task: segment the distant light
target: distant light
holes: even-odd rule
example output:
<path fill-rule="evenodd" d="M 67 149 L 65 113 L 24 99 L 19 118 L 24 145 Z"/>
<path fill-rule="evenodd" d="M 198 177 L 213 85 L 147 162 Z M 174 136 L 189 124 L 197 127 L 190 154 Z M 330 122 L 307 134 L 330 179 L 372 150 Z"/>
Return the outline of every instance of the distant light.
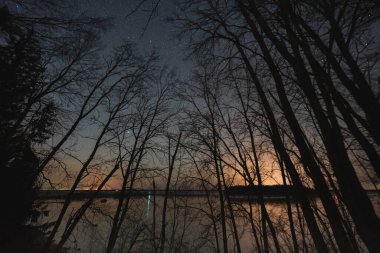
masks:
<path fill-rule="evenodd" d="M 150 192 L 148 192 L 148 196 L 147 211 L 147 217 L 149 215 L 150 205 L 150 201 L 151 197 Z"/>

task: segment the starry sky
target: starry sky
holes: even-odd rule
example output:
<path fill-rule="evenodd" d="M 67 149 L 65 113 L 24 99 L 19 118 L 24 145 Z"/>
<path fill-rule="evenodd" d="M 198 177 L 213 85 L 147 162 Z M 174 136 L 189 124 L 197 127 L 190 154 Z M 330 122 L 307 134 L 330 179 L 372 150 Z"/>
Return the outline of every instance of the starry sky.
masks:
<path fill-rule="evenodd" d="M 124 41 L 129 41 L 135 43 L 137 47 L 142 53 L 156 50 L 159 54 L 162 63 L 181 72 L 185 72 L 189 64 L 185 59 L 184 46 L 175 39 L 176 30 L 173 24 L 164 20 L 176 11 L 176 0 L 85 0 L 76 2 L 78 12 L 91 16 L 111 18 L 111 25 L 106 31 L 102 39 L 106 50 L 116 47 Z"/>
<path fill-rule="evenodd" d="M 185 60 L 186 52 L 186 46 L 178 41 L 175 37 L 178 32 L 174 24 L 166 21 L 178 8 L 178 4 L 176 0 L 77 0 L 69 0 L 66 2 L 76 7 L 69 10 L 76 12 L 74 16 L 81 14 L 88 16 L 110 18 L 110 26 L 106 29 L 105 33 L 102 37 L 102 41 L 104 49 L 104 53 L 108 54 L 112 49 L 121 45 L 125 40 L 136 44 L 136 48 L 142 53 L 149 52 L 153 50 L 157 51 L 160 56 L 161 63 L 166 65 L 171 69 L 175 69 L 182 76 L 189 74 L 192 68 L 192 62 Z M 4 3 L 12 10 L 18 12 L 22 12 L 23 2 L 28 2 L 21 0 L 0 0 L 0 3 Z M 380 24 L 378 23 L 374 32 L 375 40 L 378 41 L 380 37 Z M 39 1 L 37 0 L 28 0 L 31 1 Z"/>
<path fill-rule="evenodd" d="M 164 20 L 174 13 L 178 4 L 176 0 L 79 0 L 68 0 L 63 3 L 70 15 L 75 16 L 81 15 L 106 18 L 110 19 L 110 25 L 102 37 L 103 45 L 107 51 L 118 46 L 124 41 L 134 42 L 141 52 L 156 50 L 160 55 L 162 63 L 174 66 L 180 66 L 185 63 L 184 57 L 183 45 L 175 39 L 176 30 L 174 24 L 168 22 Z M 0 2 L 0 5 L 4 4 L 13 12 L 22 14 L 31 2 L 40 2 L 37 0 L 5 0 Z M 28 12 L 39 12 L 39 16 L 43 16 L 44 8 L 40 8 Z M 39 6 L 37 3 L 30 6 Z"/>

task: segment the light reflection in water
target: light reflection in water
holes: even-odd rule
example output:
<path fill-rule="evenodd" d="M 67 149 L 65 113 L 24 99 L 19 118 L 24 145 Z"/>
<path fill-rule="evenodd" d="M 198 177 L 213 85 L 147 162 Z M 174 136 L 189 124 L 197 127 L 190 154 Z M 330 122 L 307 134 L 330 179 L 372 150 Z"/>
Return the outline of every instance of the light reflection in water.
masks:
<path fill-rule="evenodd" d="M 151 196 L 150 192 L 148 192 L 147 201 L 147 217 L 149 215 L 150 207 Z"/>
<path fill-rule="evenodd" d="M 219 202 L 217 196 L 211 196 L 208 203 L 207 197 L 169 197 L 168 201 L 166 238 L 169 238 L 168 247 L 173 247 L 172 252 L 216 252 L 215 234 L 213 228 L 216 223 L 220 245 L 221 243 L 221 230 Z M 123 249 L 127 249 L 133 244 L 133 252 L 152 252 L 153 247 L 158 245 L 161 228 L 161 223 L 163 200 L 163 196 L 158 196 L 152 199 L 151 192 L 145 197 L 132 197 L 126 218 L 120 231 L 115 252 L 124 252 Z M 74 249 L 76 245 L 83 252 L 105 252 L 113 217 L 119 200 L 110 198 L 105 203 L 100 200 L 96 201 L 92 208 L 87 212 L 86 216 L 78 226 L 72 236 L 65 246 Z M 259 242 L 262 242 L 262 237 L 260 208 L 257 203 L 252 203 L 252 223 L 249 217 L 249 203 L 242 201 L 233 202 L 234 215 L 237 221 L 242 252 L 257 252 L 257 247 L 252 230 L 253 225 L 259 237 Z M 286 202 L 276 201 L 278 202 L 267 202 L 266 207 L 273 223 L 284 252 L 292 252 L 292 246 L 287 215 Z M 41 219 L 38 223 L 52 222 L 57 218 L 62 202 L 51 201 L 46 203 L 51 215 Z M 305 237 L 308 245 L 304 245 L 302 235 L 296 234 L 300 247 L 307 247 L 308 252 L 314 252 L 309 233 L 306 231 Z M 301 225 L 305 229 L 304 221 L 299 222 L 296 209 L 295 203 L 292 203 L 292 212 L 298 234 L 301 230 Z M 228 213 L 227 213 L 229 240 L 229 251 L 233 252 L 235 243 L 232 234 L 232 228 Z M 83 201 L 73 201 L 70 207 L 73 211 L 80 207 Z M 373 204 L 380 212 L 380 202 L 377 194 Z M 322 210 L 320 201 L 316 198 L 315 208 Z M 155 219 L 153 219 L 153 209 L 155 209 Z M 210 207 L 215 215 L 211 215 Z M 75 213 L 70 210 L 68 214 Z M 59 233 L 56 238 L 61 238 Z"/>

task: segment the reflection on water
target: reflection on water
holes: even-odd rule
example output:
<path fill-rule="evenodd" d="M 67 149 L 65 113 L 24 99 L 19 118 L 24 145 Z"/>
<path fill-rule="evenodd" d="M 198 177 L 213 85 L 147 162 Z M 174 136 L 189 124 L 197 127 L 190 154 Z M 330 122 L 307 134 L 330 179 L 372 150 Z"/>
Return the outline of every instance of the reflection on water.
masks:
<path fill-rule="evenodd" d="M 215 196 L 209 197 L 171 197 L 168 202 L 168 207 L 166 217 L 166 241 L 165 252 L 217 252 L 217 244 L 222 248 L 222 232 L 219 199 Z M 132 197 L 126 218 L 121 228 L 114 252 L 153 252 L 158 248 L 162 221 L 162 215 L 163 197 L 148 195 L 144 197 Z M 86 252 L 105 252 L 112 223 L 112 219 L 118 203 L 117 199 L 110 198 L 96 200 L 76 228 L 69 241 L 64 245 L 73 252 L 79 251 Z M 261 248 L 264 243 L 259 203 L 249 203 L 245 201 L 232 201 L 233 213 L 237 225 L 239 240 L 242 252 L 258 252 L 258 243 Z M 268 201 L 265 205 L 275 229 L 277 238 L 284 252 L 293 252 L 293 243 L 289 226 L 289 217 L 285 201 Z M 291 207 L 298 246 L 301 252 L 314 252 L 310 237 L 296 203 L 292 202 Z M 56 201 L 45 201 L 49 215 L 41 218 L 38 222 L 39 224 L 55 221 L 62 206 L 62 202 Z M 230 213 L 226 207 L 228 242 L 229 252 L 236 252 L 236 245 Z M 315 198 L 314 207 L 319 215 L 321 228 L 327 239 L 330 232 L 322 212 L 320 212 L 321 206 L 319 200 Z M 67 212 L 66 221 L 81 205 L 84 201 L 73 201 L 70 206 L 70 211 Z M 377 194 L 372 194 L 372 200 L 377 211 L 380 211 L 380 199 Z M 274 250 L 273 239 L 269 233 L 268 238 L 270 247 Z M 56 238 L 61 237 L 59 232 Z"/>

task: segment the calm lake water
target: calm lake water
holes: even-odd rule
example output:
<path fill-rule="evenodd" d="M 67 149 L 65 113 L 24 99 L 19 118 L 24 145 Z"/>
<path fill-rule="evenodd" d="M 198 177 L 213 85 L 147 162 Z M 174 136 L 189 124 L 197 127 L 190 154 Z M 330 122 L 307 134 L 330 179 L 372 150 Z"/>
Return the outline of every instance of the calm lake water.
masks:
<path fill-rule="evenodd" d="M 220 219 L 219 199 L 215 196 L 207 197 L 169 197 L 166 222 L 166 243 L 165 252 L 217 252 L 217 241 L 222 249 L 222 229 Z M 147 197 L 132 197 L 129 209 L 120 231 L 114 252 L 154 252 L 158 247 L 161 230 L 163 197 L 145 196 Z M 97 199 L 77 226 L 70 239 L 65 245 L 71 252 L 88 252 L 92 253 L 105 252 L 114 215 L 119 200 L 112 198 L 107 199 Z M 233 201 L 232 205 L 239 236 L 239 241 L 242 252 L 258 252 L 257 243 L 263 245 L 260 209 L 258 203 L 251 203 L 251 209 L 248 201 Z M 266 207 L 274 227 L 283 252 L 293 252 L 286 202 L 282 201 L 266 201 Z M 299 222 L 300 216 L 297 212 L 297 205 L 292 202 L 292 216 L 294 220 L 298 244 L 302 251 L 314 252 L 310 237 L 305 229 L 304 221 Z M 62 201 L 47 200 L 43 202 L 48 215 L 40 218 L 37 223 L 41 224 L 55 221 L 62 206 Z M 229 252 L 236 252 L 236 241 L 232 233 L 233 229 L 230 213 L 226 207 L 228 242 Z M 82 200 L 75 200 L 71 204 L 64 221 L 85 202 Z M 380 217 L 380 199 L 378 193 L 371 193 L 370 196 Z M 321 223 L 321 229 L 328 239 L 328 228 Z M 321 205 L 318 199 L 314 199 L 314 208 L 319 210 Z M 269 244 L 274 250 L 273 239 L 269 235 Z M 250 208 L 253 212 L 250 220 Z M 60 233 L 55 237 L 60 239 Z M 62 224 L 61 231 L 66 223 Z M 215 229 L 218 236 L 216 240 Z M 320 220 L 324 220 L 323 214 Z"/>

